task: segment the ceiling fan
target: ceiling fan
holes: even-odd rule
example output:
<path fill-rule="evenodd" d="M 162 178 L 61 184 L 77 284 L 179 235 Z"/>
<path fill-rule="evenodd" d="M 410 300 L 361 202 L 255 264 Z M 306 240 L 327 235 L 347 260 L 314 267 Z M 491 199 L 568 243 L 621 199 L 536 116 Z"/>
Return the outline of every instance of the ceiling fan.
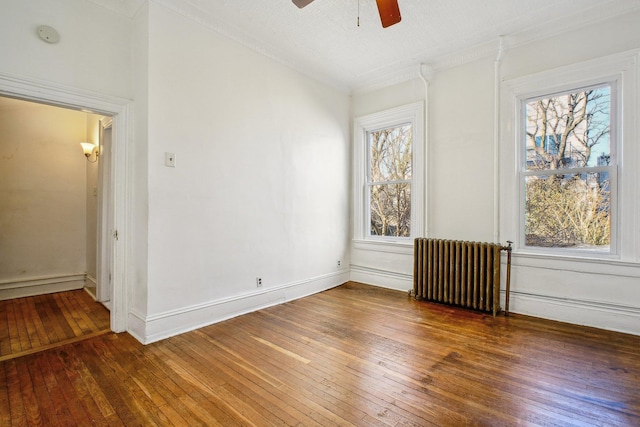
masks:
<path fill-rule="evenodd" d="M 398 4 L 398 0 L 376 0 L 377 5 L 381 20 L 383 28 L 386 28 L 397 23 L 401 21 L 401 17 L 399 8 Z M 298 8 L 303 8 L 309 4 L 314 0 L 291 0 Z"/>

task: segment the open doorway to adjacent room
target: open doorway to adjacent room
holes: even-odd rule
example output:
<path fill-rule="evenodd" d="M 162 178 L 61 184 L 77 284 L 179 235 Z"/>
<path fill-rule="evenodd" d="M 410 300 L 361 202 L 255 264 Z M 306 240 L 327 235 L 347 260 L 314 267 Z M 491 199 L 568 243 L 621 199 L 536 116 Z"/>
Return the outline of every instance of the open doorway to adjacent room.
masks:
<path fill-rule="evenodd" d="M 112 250 L 110 246 L 111 191 L 110 178 L 112 119 L 108 116 L 8 97 L 0 96 L 0 242 L 0 303 L 5 308 L 0 313 L 0 326 L 7 325 L 8 330 L 0 354 L 29 352 L 39 346 L 49 347 L 55 343 L 110 330 L 108 310 L 93 306 L 95 300 L 108 309 L 111 302 L 111 278 Z M 80 143 L 90 144 L 85 155 Z"/>

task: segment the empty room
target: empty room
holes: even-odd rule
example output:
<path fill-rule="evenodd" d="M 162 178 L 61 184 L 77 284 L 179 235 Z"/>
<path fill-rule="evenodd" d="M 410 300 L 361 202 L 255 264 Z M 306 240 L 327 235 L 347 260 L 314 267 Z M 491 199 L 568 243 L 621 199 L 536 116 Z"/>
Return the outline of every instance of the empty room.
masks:
<path fill-rule="evenodd" d="M 640 426 L 640 12 L 639 0 L 234 0 L 0 0 L 0 425 L 441 426 L 581 425 Z"/>

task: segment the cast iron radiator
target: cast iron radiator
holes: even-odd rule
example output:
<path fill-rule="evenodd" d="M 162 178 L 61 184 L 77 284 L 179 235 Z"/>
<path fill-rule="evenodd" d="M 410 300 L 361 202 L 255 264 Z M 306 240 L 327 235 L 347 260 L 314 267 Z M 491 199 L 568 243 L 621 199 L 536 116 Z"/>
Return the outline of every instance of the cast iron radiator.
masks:
<path fill-rule="evenodd" d="M 415 298 L 489 312 L 494 316 L 500 312 L 500 263 L 502 250 L 508 251 L 505 313 L 508 314 L 509 290 L 511 255 L 511 241 L 507 247 L 498 244 L 424 238 L 416 238 L 414 248 L 414 269 L 413 294 Z"/>

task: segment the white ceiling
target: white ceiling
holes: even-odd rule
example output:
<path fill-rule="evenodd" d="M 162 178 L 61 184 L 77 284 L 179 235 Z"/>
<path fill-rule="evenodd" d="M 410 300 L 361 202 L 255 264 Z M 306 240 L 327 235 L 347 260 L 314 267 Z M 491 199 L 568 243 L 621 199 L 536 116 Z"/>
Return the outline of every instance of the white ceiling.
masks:
<path fill-rule="evenodd" d="M 316 0 L 304 9 L 299 9 L 289 0 L 150 0 L 169 8 L 247 46 L 313 77 L 348 91 L 354 91 L 402 81 L 417 75 L 422 63 L 434 68 L 447 66 L 474 57 L 497 54 L 500 36 L 504 35 L 505 48 L 522 43 L 640 9 L 640 0 L 398 0 L 402 18 L 401 23 L 382 29 L 374 0 Z M 132 18 L 145 0 L 89 0 Z M 360 23 L 357 27 L 358 3 Z"/>

